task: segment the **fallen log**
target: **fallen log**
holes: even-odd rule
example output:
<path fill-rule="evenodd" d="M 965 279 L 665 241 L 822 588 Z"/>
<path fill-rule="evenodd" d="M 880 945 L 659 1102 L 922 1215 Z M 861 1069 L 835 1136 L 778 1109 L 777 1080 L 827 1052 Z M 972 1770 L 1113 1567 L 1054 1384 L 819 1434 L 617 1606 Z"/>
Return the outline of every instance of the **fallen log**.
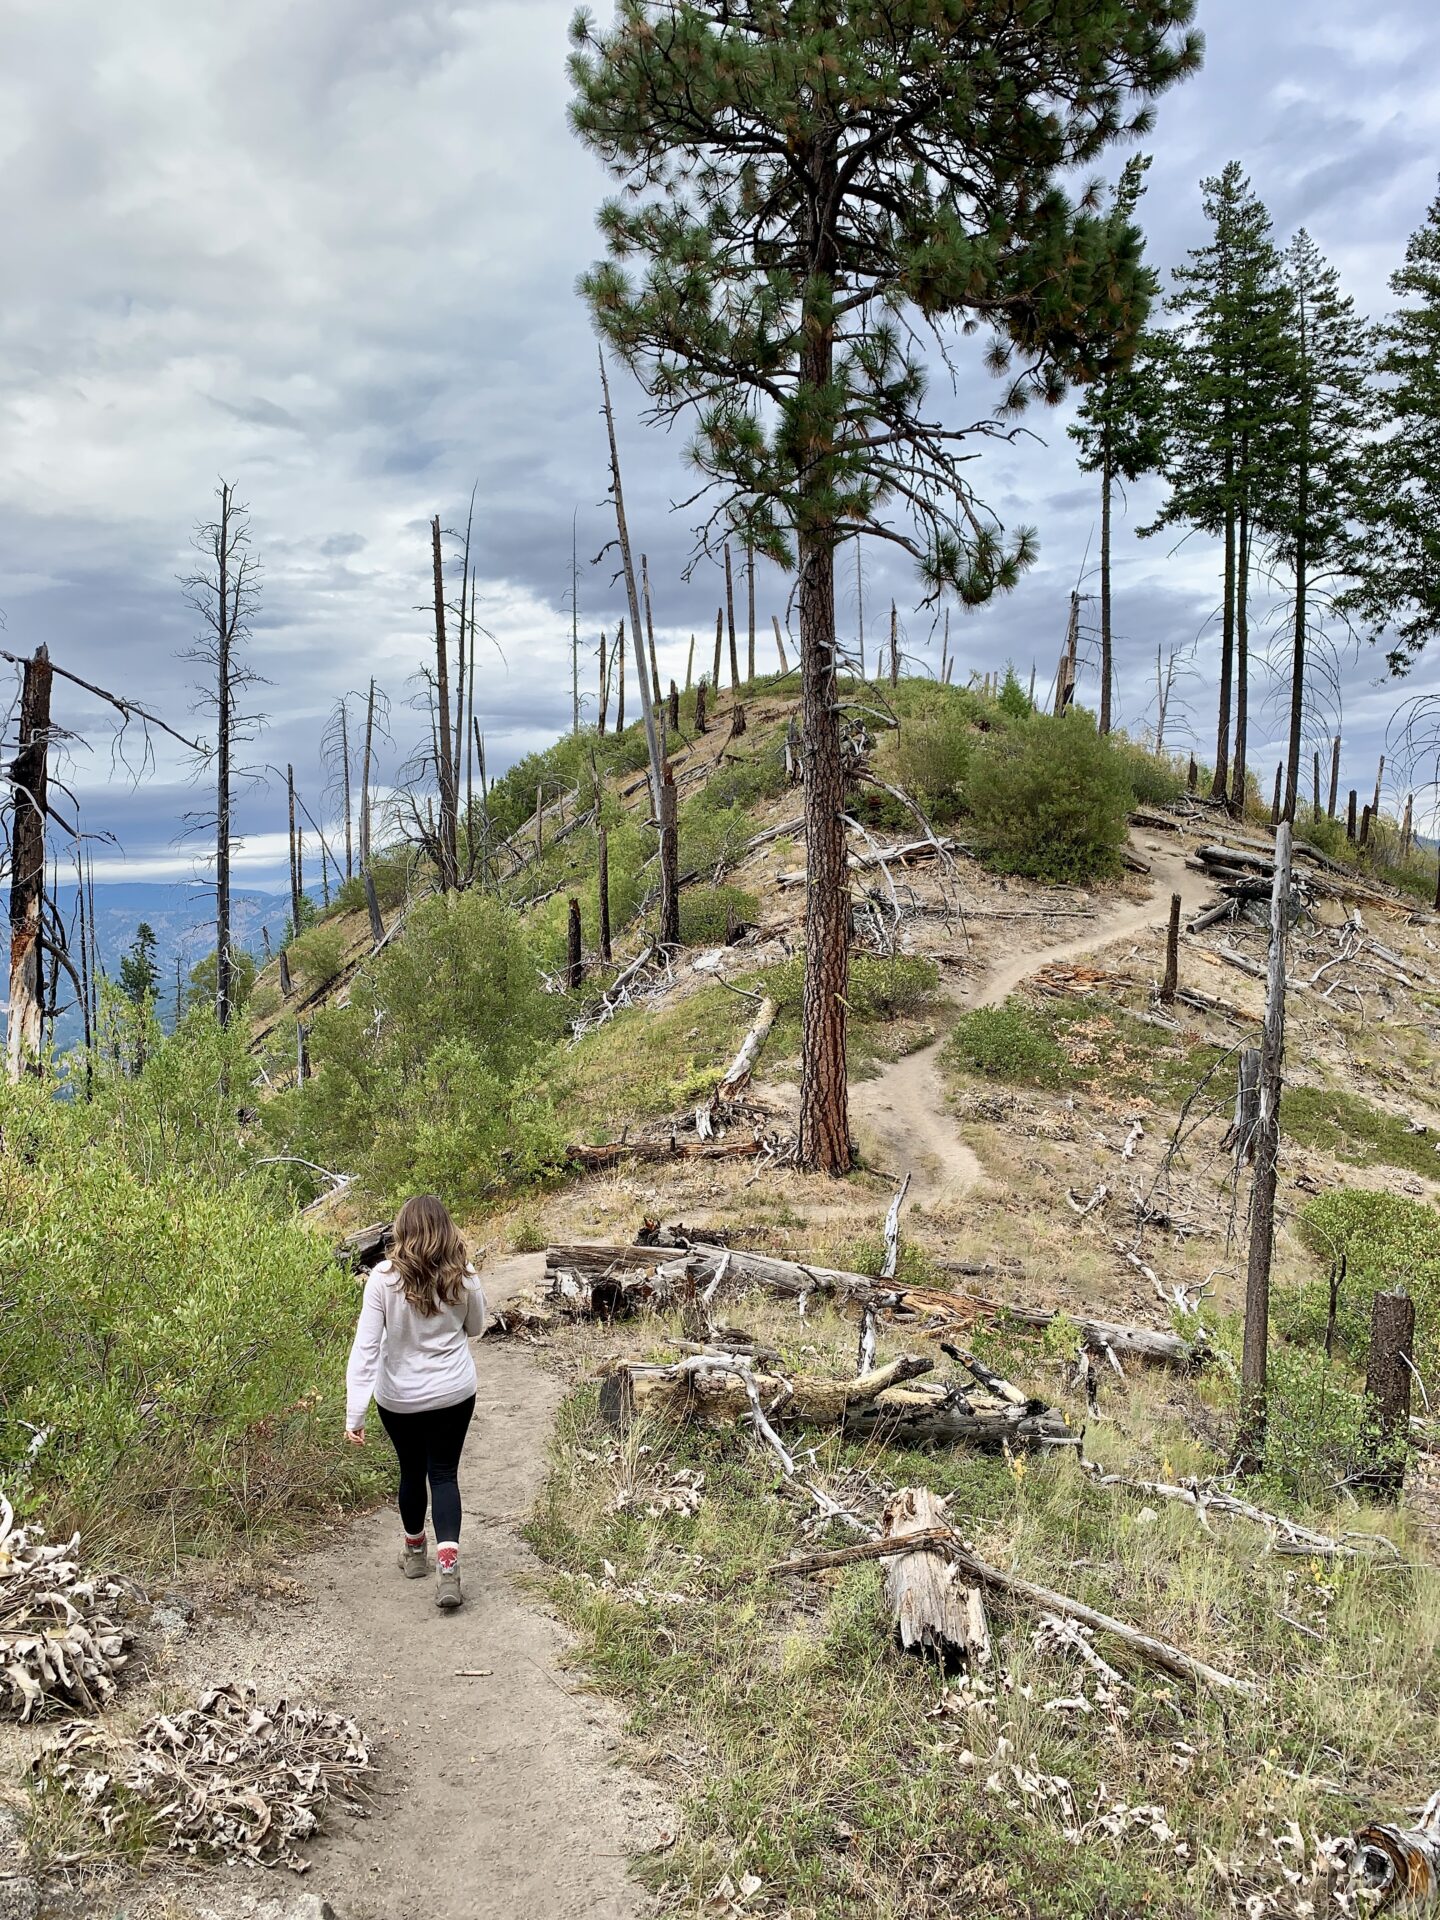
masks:
<path fill-rule="evenodd" d="M 862 1561 L 893 1556 L 900 1544 L 912 1552 L 922 1539 L 927 1551 L 944 1552 L 959 1576 L 1030 1607 L 1116 1639 L 1143 1663 L 1195 1684 L 1252 1697 L 1259 1691 L 1254 1684 L 1224 1673 L 1184 1651 L 1064 1595 L 1050 1591 L 981 1560 L 952 1529 L 933 1529 L 908 1544 L 882 1538 L 774 1564 L 767 1570 L 775 1574 L 805 1574 L 833 1569 Z"/>
<path fill-rule="evenodd" d="M 565 1151 L 572 1164 L 586 1171 L 603 1171 L 628 1159 L 655 1162 L 677 1159 L 715 1159 L 755 1158 L 767 1149 L 767 1142 L 760 1138 L 720 1141 L 682 1141 L 673 1137 L 667 1140 L 616 1141 L 594 1145 L 573 1142 Z"/>
<path fill-rule="evenodd" d="M 960 1582 L 948 1557 L 924 1545 L 921 1537 L 945 1529 L 945 1501 L 926 1488 L 904 1488 L 890 1500 L 883 1516 L 883 1538 L 893 1543 L 914 1542 L 912 1548 L 886 1560 L 884 1575 L 885 1597 L 895 1618 L 901 1649 L 928 1658 L 937 1656 L 947 1671 L 963 1662 L 973 1668 L 989 1663 L 991 1644 L 981 1587 Z"/>
<path fill-rule="evenodd" d="M 907 1317 L 931 1317 L 967 1327 L 982 1319 L 1010 1320 L 1041 1331 L 1052 1324 L 1062 1311 L 1015 1305 L 978 1295 L 888 1285 L 857 1273 L 791 1262 L 745 1250 L 692 1242 L 687 1250 L 699 1285 L 713 1279 L 724 1260 L 728 1279 L 799 1299 L 825 1295 Z M 1203 1339 L 1187 1340 L 1173 1333 L 1068 1314 L 1086 1345 L 1145 1361 L 1189 1370 L 1203 1364 L 1208 1356 Z M 552 1246 L 546 1253 L 547 1279 L 562 1269 L 585 1275 L 654 1268 L 662 1251 L 645 1245 L 624 1246 Z M 971 1267 L 972 1272 L 995 1273 L 995 1268 Z"/>
<path fill-rule="evenodd" d="M 967 1393 L 954 1384 L 908 1385 L 935 1367 L 932 1358 L 907 1355 L 846 1382 L 815 1375 L 787 1376 L 750 1370 L 726 1355 L 707 1352 L 667 1366 L 619 1362 L 603 1375 L 600 1400 L 601 1416 L 622 1427 L 639 1415 L 723 1426 L 751 1418 L 755 1395 L 766 1419 L 776 1427 L 804 1424 L 834 1426 L 848 1435 L 913 1446 L 971 1445 L 998 1450 L 1080 1446 L 1084 1432 L 1070 1425 L 1063 1412 L 1017 1392 L 1015 1401 L 982 1390 Z"/>
<path fill-rule="evenodd" d="M 1370 1824 L 1355 1835 L 1350 1877 L 1352 1890 L 1369 1896 L 1368 1911 L 1401 1910 L 1416 1914 L 1440 1907 L 1440 1792 L 1428 1802 L 1415 1828 L 1403 1828 L 1394 1824 Z"/>
<path fill-rule="evenodd" d="M 715 1120 L 723 1108 L 735 1100 L 749 1082 L 753 1071 L 778 1014 L 777 1002 L 767 996 L 762 1000 L 758 1015 L 711 1098 L 696 1108 L 695 1119 L 697 1135 L 702 1141 L 713 1138 Z"/>

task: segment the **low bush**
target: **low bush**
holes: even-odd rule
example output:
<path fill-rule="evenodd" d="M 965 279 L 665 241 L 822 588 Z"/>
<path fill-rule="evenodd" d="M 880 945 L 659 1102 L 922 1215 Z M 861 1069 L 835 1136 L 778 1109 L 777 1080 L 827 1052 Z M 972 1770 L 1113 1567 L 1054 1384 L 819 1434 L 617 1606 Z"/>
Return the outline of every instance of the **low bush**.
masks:
<path fill-rule="evenodd" d="M 1416 1362 L 1432 1391 L 1440 1381 L 1440 1217 L 1433 1205 L 1390 1193 L 1340 1188 L 1311 1199 L 1300 1213 L 1301 1236 L 1323 1264 L 1321 1271 L 1281 1302 L 1281 1325 L 1292 1339 L 1309 1343 L 1322 1341 L 1328 1317 L 1330 1264 L 1344 1256 L 1346 1270 L 1337 1305 L 1337 1332 L 1342 1348 L 1357 1362 L 1363 1362 L 1368 1346 L 1372 1304 L 1376 1291 L 1403 1288 L 1416 1300 Z"/>
<path fill-rule="evenodd" d="M 54 1101 L 27 1087 L 0 1091 L 0 1192 L 9 1334 L 0 1344 L 0 1463 L 8 1495 L 57 1535 L 79 1526 L 96 1554 L 120 1550 L 144 1563 L 264 1535 L 371 1486 L 374 1466 L 336 1445 L 343 1417 L 343 1366 L 359 1296 L 323 1240 L 295 1226 L 279 1176 L 249 1167 L 233 1118 L 249 1087 L 242 1053 L 206 1016 L 194 1015 L 137 1078 L 99 1090 L 94 1104 Z"/>
<path fill-rule="evenodd" d="M 362 875 L 355 874 L 341 883 L 333 895 L 332 911 L 338 913 L 363 912 L 367 910 L 367 901 Z"/>
<path fill-rule="evenodd" d="M 1268 1362 L 1264 1459 L 1260 1500 L 1269 1498 L 1263 1483 L 1268 1483 L 1277 1504 L 1295 1501 L 1325 1504 L 1359 1470 L 1379 1466 L 1405 1453 L 1404 1442 L 1385 1444 L 1379 1434 L 1373 1411 L 1344 1368 L 1328 1364 L 1323 1354 L 1272 1341 Z"/>
<path fill-rule="evenodd" d="M 1300 1087 L 1285 1090 L 1282 1121 L 1286 1134 L 1300 1144 L 1325 1150 L 1341 1160 L 1357 1166 L 1389 1165 L 1433 1178 L 1438 1173 L 1434 1139 L 1411 1131 L 1402 1120 L 1357 1095 L 1341 1090 Z"/>
<path fill-rule="evenodd" d="M 323 922 L 312 927 L 292 941 L 287 951 L 288 963 L 292 972 L 310 993 L 318 991 L 337 978 L 343 968 L 345 955 L 345 938 L 339 926 Z"/>
<path fill-rule="evenodd" d="M 938 969 L 933 961 L 919 956 L 853 954 L 850 961 L 846 1003 L 852 1018 L 862 1023 L 899 1016 L 913 1015 L 923 1010 L 938 983 Z M 775 1000 L 782 1013 L 798 1013 L 803 1001 L 804 956 L 797 956 L 760 972 L 755 983 Z"/>
<path fill-rule="evenodd" d="M 265 1105 L 265 1122 L 280 1143 L 327 1167 L 355 1174 L 377 1199 L 392 1203 L 414 1189 L 423 1169 L 424 1183 L 454 1206 L 464 1207 L 510 1183 L 528 1180 L 552 1163 L 553 1123 L 533 1077 L 565 1020 L 564 1003 L 543 991 L 534 949 L 514 912 L 484 894 L 466 893 L 427 900 L 412 913 L 404 940 L 393 943 L 360 971 L 344 1008 L 328 1008 L 317 1016 L 310 1033 L 311 1081 Z"/>
<path fill-rule="evenodd" d="M 985 862 L 995 870 L 1055 884 L 1086 883 L 1119 873 L 1132 795 L 1127 765 L 1097 733 L 1090 715 L 1074 709 L 1059 719 L 1039 714 L 991 733 L 977 748 L 966 796 L 975 836 Z"/>
<path fill-rule="evenodd" d="M 1109 736 L 1112 750 L 1124 767 L 1136 806 L 1167 807 L 1178 801 L 1186 790 L 1186 764 L 1177 757 L 1161 755 L 1123 735 Z"/>
<path fill-rule="evenodd" d="M 943 1063 L 954 1070 L 1021 1084 L 1053 1084 L 1067 1076 L 1068 1060 L 1042 1020 L 1023 1003 L 1012 999 L 1001 1006 L 978 1008 L 962 1016 L 943 1047 Z"/>
<path fill-rule="evenodd" d="M 981 704 L 963 690 L 934 688 L 903 722 L 895 749 L 895 768 L 898 784 L 919 803 L 933 822 L 944 825 L 953 822 L 963 810 L 975 751 L 977 715 Z"/>
<path fill-rule="evenodd" d="M 756 924 L 759 914 L 759 903 L 755 896 L 737 887 L 692 885 L 682 889 L 680 899 L 680 929 L 682 943 L 688 946 L 715 946 L 727 943 L 739 927 Z"/>

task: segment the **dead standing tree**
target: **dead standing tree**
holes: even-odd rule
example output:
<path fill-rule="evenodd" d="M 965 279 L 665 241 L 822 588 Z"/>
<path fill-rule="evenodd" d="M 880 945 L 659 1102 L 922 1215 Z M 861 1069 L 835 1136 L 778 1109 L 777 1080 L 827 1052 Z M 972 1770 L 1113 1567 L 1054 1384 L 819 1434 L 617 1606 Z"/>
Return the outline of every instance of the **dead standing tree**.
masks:
<path fill-rule="evenodd" d="M 264 716 L 243 710 L 245 692 L 263 681 L 244 661 L 243 650 L 259 600 L 260 574 L 250 550 L 250 510 L 237 499 L 235 485 L 222 480 L 216 492 L 219 516 L 196 527 L 193 543 L 203 558 L 199 569 L 181 581 L 188 603 L 201 621 L 200 633 L 184 657 L 206 671 L 199 693 L 201 706 L 215 713 L 215 808 L 213 816 L 191 816 L 190 825 L 198 831 L 213 827 L 215 838 L 216 1014 L 222 1026 L 229 1023 L 233 1010 L 235 972 L 231 930 L 231 881 L 237 746 L 255 738 Z"/>
<path fill-rule="evenodd" d="M 458 782 L 452 725 L 449 647 L 447 637 L 441 524 L 437 513 L 431 524 L 436 661 L 434 684 L 434 747 L 439 819 L 435 847 L 441 891 L 454 892 L 459 884 L 458 834 Z"/>

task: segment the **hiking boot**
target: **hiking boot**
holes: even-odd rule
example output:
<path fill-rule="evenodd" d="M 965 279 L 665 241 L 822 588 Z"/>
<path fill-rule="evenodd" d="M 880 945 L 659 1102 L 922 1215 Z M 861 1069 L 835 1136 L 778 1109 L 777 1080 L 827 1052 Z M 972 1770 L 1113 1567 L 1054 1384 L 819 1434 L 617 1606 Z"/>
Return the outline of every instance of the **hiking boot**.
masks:
<path fill-rule="evenodd" d="M 418 1579 L 426 1576 L 430 1569 L 430 1562 L 427 1545 L 423 1544 L 418 1547 L 412 1547 L 402 1542 L 397 1563 L 402 1574 L 408 1579 Z"/>
<path fill-rule="evenodd" d="M 449 1611 L 457 1609 L 464 1603 L 458 1567 L 440 1567 L 436 1581 L 435 1604 L 440 1610 Z"/>

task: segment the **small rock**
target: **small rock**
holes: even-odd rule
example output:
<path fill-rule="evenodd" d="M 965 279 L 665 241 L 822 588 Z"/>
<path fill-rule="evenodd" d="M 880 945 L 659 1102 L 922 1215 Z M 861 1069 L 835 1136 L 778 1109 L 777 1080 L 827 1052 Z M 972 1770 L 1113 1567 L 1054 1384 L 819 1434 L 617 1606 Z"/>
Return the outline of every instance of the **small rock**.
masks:
<path fill-rule="evenodd" d="M 162 1634 L 172 1637 L 183 1635 L 188 1629 L 188 1621 L 186 1616 L 180 1609 L 166 1605 L 157 1605 L 152 1609 L 151 1624 Z"/>
<path fill-rule="evenodd" d="M 39 1912 L 39 1883 L 27 1870 L 15 1873 L 0 1873 L 0 1920 L 34 1920 Z"/>
<path fill-rule="evenodd" d="M 1143 1506 L 1134 1517 L 1136 1526 L 1146 1526 L 1154 1524 L 1159 1518 L 1158 1511 L 1150 1506 Z"/>

